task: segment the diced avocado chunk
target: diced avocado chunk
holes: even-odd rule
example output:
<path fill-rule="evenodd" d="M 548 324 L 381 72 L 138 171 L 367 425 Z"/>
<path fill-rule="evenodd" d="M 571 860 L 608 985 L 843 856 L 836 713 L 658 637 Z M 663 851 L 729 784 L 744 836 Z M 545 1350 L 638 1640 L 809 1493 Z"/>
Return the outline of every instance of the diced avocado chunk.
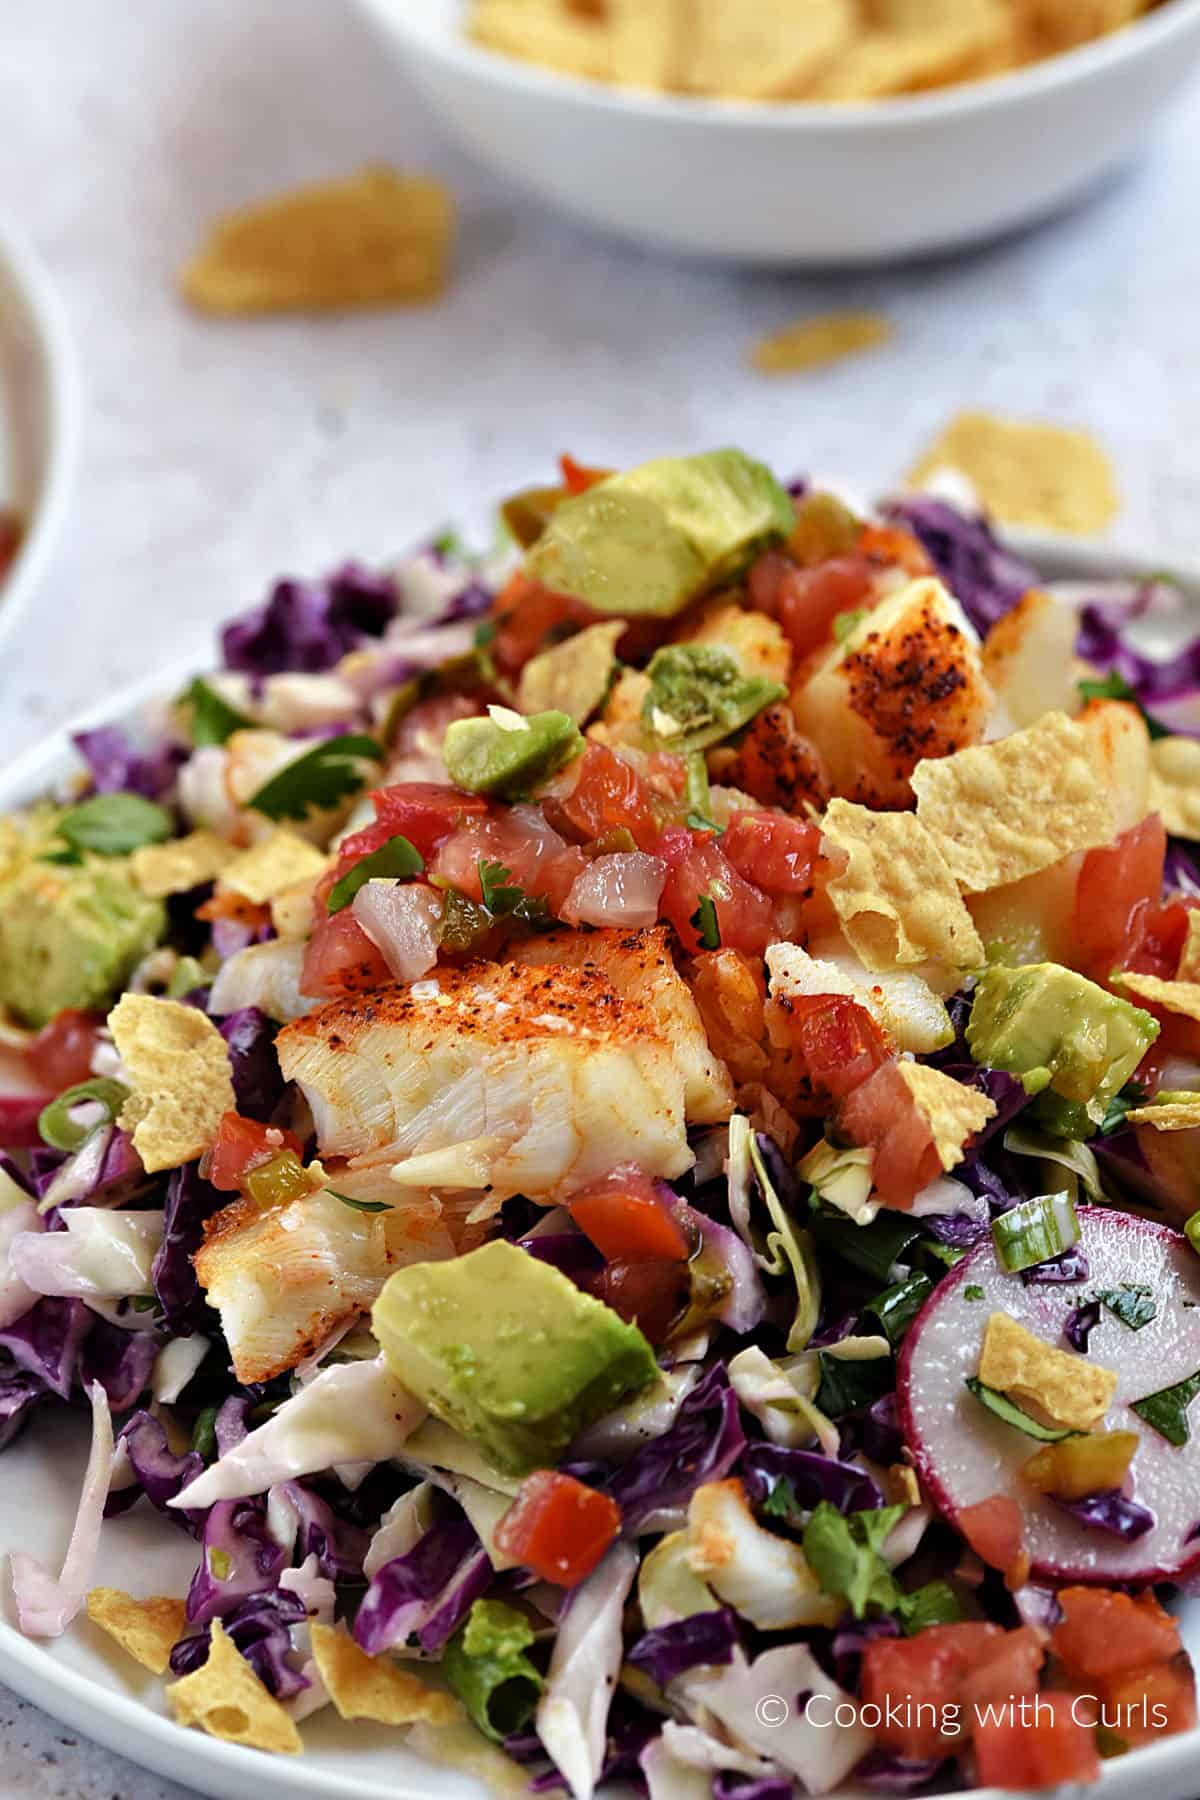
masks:
<path fill-rule="evenodd" d="M 448 728 L 443 747 L 443 759 L 453 784 L 464 791 L 515 799 L 525 795 L 583 749 L 583 739 L 575 723 L 565 712 L 549 711 L 525 717 L 502 707 L 492 707 L 488 717 L 475 717 L 456 721 Z"/>
<path fill-rule="evenodd" d="M 373 1309 L 373 1326 L 390 1370 L 434 1414 L 472 1439 L 500 1470 L 518 1475 L 555 1464 L 575 1434 L 656 1378 L 654 1353 L 641 1332 L 549 1265 L 499 1239 L 451 1261 L 410 1265 L 391 1276 Z"/>
<path fill-rule="evenodd" d="M 63 847 L 54 834 L 59 812 L 45 808 L 9 823 L 0 860 L 0 1004 L 27 1026 L 39 1028 L 65 1008 L 106 1010 L 139 960 L 158 944 L 168 927 L 164 902 L 146 897 L 133 880 L 125 856 L 88 856 L 77 864 L 43 860 Z"/>
<path fill-rule="evenodd" d="M 1135 1070 L 1160 1030 L 1152 1016 L 1060 964 L 1041 963 L 1016 967 L 994 964 L 985 972 L 976 989 L 967 1029 L 968 1048 L 978 1062 L 1019 1075 L 1036 1100 L 1030 1114 L 1059 1136 L 1089 1137 L 1103 1120 L 1108 1105 Z"/>
<path fill-rule="evenodd" d="M 606 614 L 673 616 L 700 594 L 737 579 L 760 550 L 784 540 L 796 518 L 791 499 L 766 466 L 731 448 L 691 457 L 661 459 L 608 478 L 559 506 L 526 557 L 526 572 L 554 591 L 569 595 Z"/>
<path fill-rule="evenodd" d="M 651 684 L 643 706 L 643 723 L 673 751 L 687 752 L 706 749 L 749 723 L 764 707 L 787 695 L 784 686 L 761 677 L 745 677 L 734 658 L 724 648 L 698 643 L 669 645 L 657 651 L 646 669 Z"/>

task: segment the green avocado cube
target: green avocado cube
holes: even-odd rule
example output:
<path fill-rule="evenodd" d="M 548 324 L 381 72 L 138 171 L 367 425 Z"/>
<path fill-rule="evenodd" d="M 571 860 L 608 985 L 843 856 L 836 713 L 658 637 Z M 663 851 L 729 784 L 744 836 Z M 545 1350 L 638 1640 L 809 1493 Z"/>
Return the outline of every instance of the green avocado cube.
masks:
<path fill-rule="evenodd" d="M 29 818 L 7 831 L 0 873 L 0 1004 L 25 1025 L 38 1029 L 65 1008 L 106 1010 L 136 964 L 158 944 L 167 928 L 164 902 L 144 896 L 132 879 L 126 857 L 88 857 L 78 865 L 43 860 L 54 844 L 53 816 Z"/>
<path fill-rule="evenodd" d="M 796 520 L 791 497 L 764 465 L 731 448 L 690 457 L 661 459 L 608 478 L 558 506 L 526 558 L 525 571 L 554 591 L 577 598 L 604 615 L 672 617 L 700 594 L 736 580 L 761 550 L 784 540 Z"/>
<path fill-rule="evenodd" d="M 1103 1120 L 1108 1104 L 1126 1083 L 1159 1033 L 1154 1017 L 1071 970 L 1053 962 L 1013 967 L 992 965 L 976 987 L 967 1030 L 968 1047 L 976 1061 L 1020 1076 L 1028 1092 L 1038 1095 L 1030 1114 L 1059 1136 L 1088 1137 Z"/>
<path fill-rule="evenodd" d="M 409 1265 L 392 1275 L 373 1307 L 373 1326 L 391 1373 L 438 1417 L 473 1441 L 501 1471 L 521 1476 L 538 1467 L 553 1466 L 576 1434 L 657 1377 L 652 1347 L 636 1327 L 578 1288 L 556 1269 L 501 1239 L 450 1261 Z"/>
<path fill-rule="evenodd" d="M 443 746 L 443 759 L 453 784 L 464 791 L 518 800 L 583 749 L 583 739 L 575 723 L 566 713 L 551 710 L 526 717 L 502 707 L 491 707 L 489 716 L 457 720 L 448 727 Z"/>

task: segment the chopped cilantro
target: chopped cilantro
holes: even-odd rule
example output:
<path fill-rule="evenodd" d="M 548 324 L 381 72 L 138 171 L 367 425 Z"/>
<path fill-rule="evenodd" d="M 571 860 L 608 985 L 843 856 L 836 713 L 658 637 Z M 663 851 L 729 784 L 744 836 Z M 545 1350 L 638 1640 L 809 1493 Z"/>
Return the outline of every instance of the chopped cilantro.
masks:
<path fill-rule="evenodd" d="M 979 1302 L 985 1299 L 985 1290 L 981 1285 L 972 1283 L 966 1286 L 963 1293 L 963 1298 L 969 1302 Z"/>
<path fill-rule="evenodd" d="M 328 913 L 333 914 L 344 908 L 367 882 L 376 878 L 406 878 L 422 872 L 425 866 L 423 857 L 405 836 L 395 835 L 387 840 L 380 848 L 361 859 L 331 889 L 327 900 Z"/>
<path fill-rule="evenodd" d="M 826 1594 L 845 1599 L 857 1619 L 863 1618 L 871 1604 L 889 1612 L 896 1607 L 901 1592 L 890 1570 L 879 1554 L 883 1545 L 906 1509 L 902 1505 L 859 1511 L 844 1517 L 830 1502 L 822 1500 L 815 1509 L 803 1533 L 803 1552 Z"/>
<path fill-rule="evenodd" d="M 1070 1428 L 1045 1426 L 1013 1402 L 1008 1396 L 972 1377 L 966 1379 L 965 1386 L 981 1404 L 1004 1422 L 1041 1442 L 1058 1442 L 1078 1434 Z"/>
<path fill-rule="evenodd" d="M 709 894 L 701 894 L 698 899 L 697 911 L 691 916 L 690 922 L 698 935 L 700 947 L 706 950 L 718 950 L 721 945 L 721 932 L 715 899 Z"/>
<path fill-rule="evenodd" d="M 477 864 L 484 907 L 493 919 L 509 917 L 530 925 L 539 925 L 551 921 L 548 904 L 544 897 L 528 895 L 523 888 L 511 882 L 511 870 L 501 863 L 482 859 Z"/>
<path fill-rule="evenodd" d="M 803 1511 L 792 1481 L 786 1477 L 781 1477 L 776 1480 L 761 1507 L 762 1513 L 766 1516 L 793 1522 L 799 1521 Z"/>
<path fill-rule="evenodd" d="M 1100 1291 L 1096 1296 L 1103 1305 L 1131 1330 L 1138 1331 L 1153 1320 L 1157 1313 L 1157 1307 L 1152 1295 L 1152 1290 L 1143 1284 L 1124 1282 L 1119 1289 Z"/>
<path fill-rule="evenodd" d="M 1101 1135 L 1109 1135 L 1125 1127 L 1127 1112 L 1142 1105 L 1148 1100 L 1148 1089 L 1135 1081 L 1126 1084 L 1108 1104 L 1100 1129 Z"/>
<path fill-rule="evenodd" d="M 1190 1440 L 1190 1427 L 1187 1415 L 1189 1406 L 1200 1393 L 1200 1370 L 1180 1382 L 1131 1403 L 1132 1410 L 1163 1438 L 1176 1447 L 1181 1447 Z"/>
<path fill-rule="evenodd" d="M 195 677 L 183 696 L 191 709 L 190 735 L 194 746 L 199 747 L 223 745 L 235 731 L 252 727 L 255 722 L 227 703 L 213 687 L 201 677 Z"/>
<path fill-rule="evenodd" d="M 485 619 L 476 626 L 473 635 L 473 645 L 478 650 L 485 649 L 493 643 L 497 634 L 497 623 L 492 619 Z"/>
<path fill-rule="evenodd" d="M 64 813 L 56 829 L 74 854 L 73 861 L 85 850 L 101 855 L 124 855 L 144 846 L 170 840 L 175 830 L 171 814 L 166 808 L 139 795 L 128 793 L 112 793 L 93 796 Z"/>
<path fill-rule="evenodd" d="M 888 1355 L 861 1361 L 851 1361 L 818 1351 L 820 1383 L 815 1400 L 818 1409 L 831 1419 L 837 1419 L 872 1403 L 893 1385 L 893 1361 Z"/>
<path fill-rule="evenodd" d="M 391 1203 L 372 1201 L 360 1200 L 330 1189 L 330 1196 L 349 1208 L 361 1213 L 374 1214 L 394 1209 Z"/>
<path fill-rule="evenodd" d="M 896 1604 L 894 1610 L 906 1636 L 914 1636 L 929 1626 L 956 1622 L 961 1619 L 961 1608 L 953 1591 L 945 1581 L 935 1579 L 909 1594 L 902 1594 Z"/>
<path fill-rule="evenodd" d="M 334 809 L 343 801 L 362 789 L 367 779 L 362 767 L 363 761 L 380 761 L 383 754 L 381 747 L 373 738 L 360 734 L 344 734 L 318 742 L 313 748 L 287 764 L 258 789 L 249 802 L 252 808 L 275 820 L 289 819 L 302 820 L 312 811 Z"/>

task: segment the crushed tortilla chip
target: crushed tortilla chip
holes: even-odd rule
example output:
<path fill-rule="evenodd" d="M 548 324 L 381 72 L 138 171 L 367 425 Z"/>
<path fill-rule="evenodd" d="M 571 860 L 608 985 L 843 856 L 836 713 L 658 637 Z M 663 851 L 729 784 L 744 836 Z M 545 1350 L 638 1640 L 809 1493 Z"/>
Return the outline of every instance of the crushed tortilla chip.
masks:
<path fill-rule="evenodd" d="M 1038 35 L 1047 53 L 1061 52 L 1121 29 L 1146 12 L 1153 0 L 1037 0 L 1034 12 Z"/>
<path fill-rule="evenodd" d="M 996 1105 L 988 1096 L 927 1065 L 901 1060 L 897 1068 L 911 1095 L 930 1124 L 935 1146 L 944 1171 L 948 1171 L 963 1161 L 965 1145 L 971 1137 L 996 1115 Z"/>
<path fill-rule="evenodd" d="M 364 1652 L 346 1630 L 313 1622 L 309 1628 L 315 1664 L 339 1716 L 347 1720 L 364 1718 L 391 1725 L 409 1725 L 421 1720 L 438 1726 L 451 1723 L 462 1717 L 462 1708 L 456 1698 L 432 1686 L 383 1656 L 373 1657 Z"/>
<path fill-rule="evenodd" d="M 1112 466 L 1106 452 L 1086 433 L 1043 424 L 1023 423 L 983 413 L 965 412 L 958 415 L 928 449 L 906 478 L 910 487 L 924 487 L 938 470 L 952 469 L 969 479 L 984 508 L 1004 523 L 1082 535 L 1104 532 L 1117 514 L 1120 504 Z"/>
<path fill-rule="evenodd" d="M 801 7 L 792 0 L 713 0 L 695 11 L 686 49 L 683 85 L 695 92 L 757 99 L 786 98 L 804 91 L 851 41 L 858 20 L 851 0 L 805 0 Z"/>
<path fill-rule="evenodd" d="M 774 375 L 798 373 L 821 367 L 858 354 L 890 340 L 894 329 L 886 317 L 872 311 L 848 311 L 808 317 L 763 338 L 752 348 L 751 359 L 753 366 L 763 373 Z"/>
<path fill-rule="evenodd" d="M 1200 741 L 1177 736 L 1167 736 L 1152 743 L 1150 750 L 1151 771 L 1150 800 L 1151 809 L 1159 812 L 1168 833 L 1192 839 L 1200 838 Z"/>
<path fill-rule="evenodd" d="M 219 884 L 220 889 L 235 892 L 257 905 L 265 904 L 303 880 L 313 881 L 328 869 L 329 859 L 312 844 L 286 828 L 278 828 L 239 855 L 223 869 Z"/>
<path fill-rule="evenodd" d="M 272 1696 L 226 1634 L 219 1619 L 212 1620 L 209 1656 L 200 1668 L 165 1687 L 165 1695 L 179 1724 L 186 1726 L 197 1725 L 214 1737 L 253 1748 L 284 1754 L 299 1754 L 304 1747 L 295 1724 L 278 1700 Z"/>
<path fill-rule="evenodd" d="M 983 964 L 984 948 L 951 870 L 934 837 L 913 813 L 879 813 L 837 798 L 830 805 L 822 822 L 822 834 L 849 854 L 848 869 L 828 885 L 828 895 L 842 923 L 843 932 L 866 967 L 874 971 L 937 960 L 959 969 Z"/>
<path fill-rule="evenodd" d="M 223 1113 L 237 1109 L 228 1048 L 216 1025 L 196 1008 L 166 999 L 126 992 L 109 1015 L 108 1024 L 132 1091 L 121 1112 L 119 1124 L 132 1132 L 134 1146 L 148 1174 L 175 1167 L 195 1159 L 213 1144 Z"/>
<path fill-rule="evenodd" d="M 1111 976 L 1112 983 L 1148 1004 L 1160 1007 L 1173 1014 L 1200 1022 L 1200 983 L 1186 980 L 1168 980 L 1134 971 L 1119 971 Z"/>
<path fill-rule="evenodd" d="M 413 1726 L 405 1742 L 406 1749 L 427 1761 L 461 1770 L 478 1780 L 487 1791 L 499 1800 L 529 1800 L 529 1773 L 527 1768 L 514 1762 L 499 1746 L 490 1741 L 467 1719 L 447 1727 L 433 1727 L 420 1721 Z"/>
<path fill-rule="evenodd" d="M 1011 64 L 1013 52 L 1013 36 L 1008 19 L 998 7 L 988 20 L 974 19 L 936 29 L 869 33 L 858 40 L 810 89 L 805 97 L 828 102 L 846 102 L 883 99 L 977 79 Z"/>
<path fill-rule="evenodd" d="M 989 1318 L 985 1331 L 977 1378 L 986 1386 L 1011 1396 L 1016 1402 L 1031 1402 L 1052 1422 L 1083 1432 L 1100 1424 L 1112 1402 L 1118 1382 L 1118 1373 L 1101 1367 L 1088 1358 L 1048 1345 L 1007 1313 L 995 1312 Z"/>
<path fill-rule="evenodd" d="M 677 88 L 682 80 L 692 12 L 691 0 L 606 0 L 605 9 L 613 60 L 612 79 L 620 86 L 661 91 Z"/>
<path fill-rule="evenodd" d="M 238 854 L 236 847 L 217 833 L 207 830 L 198 830 L 166 843 L 146 845 L 134 851 L 130 858 L 130 871 L 140 890 L 150 898 L 163 898 L 183 893 L 215 879 Z"/>
<path fill-rule="evenodd" d="M 579 78 L 612 82 L 617 78 L 611 33 L 607 30 L 607 13 L 597 18 L 578 9 L 564 7 L 559 0 L 476 0 L 469 21 L 469 35 L 484 48 Z"/>
<path fill-rule="evenodd" d="M 168 1669 L 170 1653 L 175 1643 L 183 1636 L 186 1624 L 186 1608 L 183 1600 L 159 1596 L 139 1600 L 117 1589 L 98 1586 L 87 1595 L 87 1616 L 144 1668 L 161 1675 Z"/>
<path fill-rule="evenodd" d="M 223 216 L 214 222 L 201 249 L 180 275 L 183 294 L 198 310 L 219 315 L 247 315 L 293 310 L 329 310 L 432 300 L 443 291 L 453 227 L 454 206 L 444 186 L 431 179 L 401 176 L 389 168 L 369 167 L 346 179 L 304 187 Z"/>
<path fill-rule="evenodd" d="M 1074 852 L 1110 843 L 1116 835 L 1112 804 L 1094 768 L 1088 736 L 1063 713 L 1049 713 L 1035 725 L 991 744 L 972 746 L 944 758 L 920 761 L 911 778 L 920 820 L 932 832 L 961 887 L 968 893 L 984 892 L 1034 874 Z"/>
<path fill-rule="evenodd" d="M 1190 1095 L 1131 1109 L 1125 1115 L 1129 1123 L 1136 1125 L 1146 1124 L 1157 1130 L 1169 1132 L 1200 1128 L 1200 1095 Z"/>
<path fill-rule="evenodd" d="M 278 937 L 284 941 L 305 942 L 312 933 L 314 922 L 314 904 L 317 882 L 311 879 L 296 883 L 272 897 L 270 904 L 272 925 Z"/>
<path fill-rule="evenodd" d="M 1186 983 L 1200 983 L 1200 909 L 1191 909 L 1187 916 L 1187 933 L 1175 977 L 1176 981 Z"/>
<path fill-rule="evenodd" d="M 617 669 L 616 646 L 627 627 L 624 619 L 593 625 L 531 658 L 522 669 L 516 696 L 518 709 L 525 715 L 552 710 L 563 711 L 581 727 L 604 702 Z"/>

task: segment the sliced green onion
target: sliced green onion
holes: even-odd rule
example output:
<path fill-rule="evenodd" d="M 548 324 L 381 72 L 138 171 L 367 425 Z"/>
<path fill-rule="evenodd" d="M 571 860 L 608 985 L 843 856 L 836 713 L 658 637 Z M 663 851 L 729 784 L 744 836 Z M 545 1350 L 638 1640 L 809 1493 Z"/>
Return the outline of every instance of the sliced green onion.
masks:
<path fill-rule="evenodd" d="M 1001 1392 L 985 1385 L 974 1376 L 964 1382 L 968 1390 L 988 1410 L 1003 1421 L 1038 1441 L 1050 1443 L 1057 1442 L 1079 1434 L 1071 1428 L 1050 1427 L 1043 1425 Z"/>
<path fill-rule="evenodd" d="M 123 1084 L 109 1078 L 96 1078 L 67 1089 L 41 1111 L 38 1122 L 39 1134 L 47 1145 L 65 1152 L 76 1152 L 100 1125 L 114 1122 L 131 1091 Z M 106 1117 L 87 1126 L 83 1126 L 71 1118 L 71 1108 L 88 1100 L 105 1108 Z"/>
<path fill-rule="evenodd" d="M 933 1284 L 927 1276 L 921 1273 L 916 1273 L 886 1288 L 866 1305 L 864 1311 L 874 1317 L 893 1348 L 900 1343 L 917 1313 L 933 1291 Z"/>
<path fill-rule="evenodd" d="M 997 1257 L 1004 1272 L 1014 1274 L 1058 1257 L 1078 1242 L 1081 1234 L 1073 1202 L 1069 1196 L 1060 1193 L 1037 1196 L 998 1216 L 992 1223 L 992 1235 Z"/>

